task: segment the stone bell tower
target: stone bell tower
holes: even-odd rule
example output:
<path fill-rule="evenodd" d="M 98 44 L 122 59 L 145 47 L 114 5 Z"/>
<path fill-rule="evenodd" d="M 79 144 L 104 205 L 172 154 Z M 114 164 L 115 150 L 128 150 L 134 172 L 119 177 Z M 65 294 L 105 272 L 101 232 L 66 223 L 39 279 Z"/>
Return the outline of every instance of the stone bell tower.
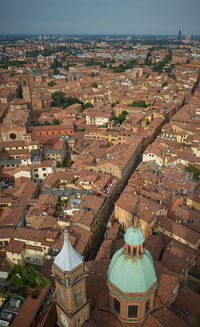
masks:
<path fill-rule="evenodd" d="M 22 94 L 23 99 L 30 103 L 31 103 L 31 92 L 30 87 L 29 80 L 28 76 L 24 75 L 21 78 Z"/>
<path fill-rule="evenodd" d="M 58 318 L 58 325 L 64 327 L 78 327 L 82 325 L 84 321 L 89 319 L 89 305 L 86 294 L 86 280 L 87 274 L 85 266 L 83 261 L 83 257 L 73 248 L 70 242 L 69 235 L 68 231 L 65 232 L 64 242 L 63 246 L 59 254 L 55 257 L 53 267 L 53 271 L 55 279 L 56 290 L 57 294 L 57 301 L 56 305 Z"/>

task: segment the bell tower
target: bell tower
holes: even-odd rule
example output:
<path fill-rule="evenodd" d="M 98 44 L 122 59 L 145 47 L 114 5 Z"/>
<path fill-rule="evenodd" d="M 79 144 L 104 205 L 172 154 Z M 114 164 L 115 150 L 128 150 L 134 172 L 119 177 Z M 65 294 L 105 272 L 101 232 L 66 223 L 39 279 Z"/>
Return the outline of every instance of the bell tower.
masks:
<path fill-rule="evenodd" d="M 25 75 L 21 77 L 22 93 L 22 95 L 23 99 L 30 103 L 31 103 L 31 92 L 30 87 L 29 80 L 28 76 Z"/>
<path fill-rule="evenodd" d="M 89 303 L 87 299 L 86 292 L 86 279 L 87 275 L 86 268 L 83 261 L 83 257 L 73 248 L 70 242 L 69 235 L 68 231 L 65 231 L 64 242 L 63 246 L 59 254 L 55 257 L 53 267 L 53 271 L 55 279 L 56 290 L 57 296 L 57 302 L 56 304 L 58 320 L 58 325 L 64 327 L 78 327 L 82 325 L 84 321 L 89 319 Z"/>

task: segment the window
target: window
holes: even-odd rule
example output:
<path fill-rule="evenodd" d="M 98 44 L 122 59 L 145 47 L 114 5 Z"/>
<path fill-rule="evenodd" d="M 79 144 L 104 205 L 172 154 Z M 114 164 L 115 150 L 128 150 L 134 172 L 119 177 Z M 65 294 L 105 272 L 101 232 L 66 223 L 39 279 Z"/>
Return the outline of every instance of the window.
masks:
<path fill-rule="evenodd" d="M 46 168 L 42 168 L 42 171 L 46 171 Z"/>
<path fill-rule="evenodd" d="M 128 309 L 128 317 L 131 318 L 136 318 L 137 317 L 138 307 L 139 306 L 134 305 L 133 306 L 129 306 Z"/>
<path fill-rule="evenodd" d="M 82 299 L 82 291 L 80 287 L 75 293 L 75 300 L 76 304 L 80 302 Z"/>
<path fill-rule="evenodd" d="M 128 246 L 128 253 L 130 256 L 130 246 Z"/>
<path fill-rule="evenodd" d="M 78 326 L 81 326 L 83 322 L 83 318 L 81 317 L 79 318 L 78 319 Z"/>
<path fill-rule="evenodd" d="M 12 140 L 16 139 L 16 134 L 15 133 L 11 133 L 10 136 L 10 137 Z"/>
<path fill-rule="evenodd" d="M 145 310 L 145 315 L 150 309 L 150 299 L 148 299 L 146 303 Z"/>
<path fill-rule="evenodd" d="M 39 174 L 35 174 L 34 178 L 35 176 L 36 178 L 39 177 Z"/>
<path fill-rule="evenodd" d="M 115 297 L 114 299 L 114 309 L 119 315 L 120 313 L 120 303 Z"/>
<path fill-rule="evenodd" d="M 64 295 L 64 294 L 63 290 L 59 289 L 59 296 L 61 301 L 64 302 L 65 302 Z"/>
<path fill-rule="evenodd" d="M 135 246 L 133 249 L 133 256 L 137 256 L 136 255 L 137 248 Z"/>

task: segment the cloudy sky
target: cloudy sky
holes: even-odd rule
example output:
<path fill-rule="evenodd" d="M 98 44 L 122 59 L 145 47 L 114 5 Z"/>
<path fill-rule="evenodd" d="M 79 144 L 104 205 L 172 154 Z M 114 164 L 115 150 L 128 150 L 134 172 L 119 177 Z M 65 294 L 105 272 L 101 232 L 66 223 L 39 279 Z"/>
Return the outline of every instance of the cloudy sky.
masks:
<path fill-rule="evenodd" d="M 27 34 L 29 33 L 42 34 L 60 33 L 65 34 L 178 34 L 179 29 L 185 34 L 200 34 L 200 0 L 0 0 L 0 34 L 20 33 Z"/>

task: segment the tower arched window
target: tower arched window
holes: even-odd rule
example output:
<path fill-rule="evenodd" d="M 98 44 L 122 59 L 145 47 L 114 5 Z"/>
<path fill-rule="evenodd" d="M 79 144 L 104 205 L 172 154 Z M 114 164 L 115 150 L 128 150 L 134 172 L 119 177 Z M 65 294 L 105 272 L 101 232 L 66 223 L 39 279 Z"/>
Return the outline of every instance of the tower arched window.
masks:
<path fill-rule="evenodd" d="M 120 303 L 115 297 L 114 299 L 114 307 L 115 313 L 116 311 L 119 315 L 120 313 Z"/>
<path fill-rule="evenodd" d="M 148 299 L 145 306 L 145 315 L 150 309 L 150 299 Z"/>
<path fill-rule="evenodd" d="M 131 318 L 136 318 L 138 313 L 138 306 L 136 305 L 130 305 L 132 306 L 128 306 L 128 317 Z"/>
<path fill-rule="evenodd" d="M 60 299 L 64 304 L 65 301 L 64 294 L 63 290 L 59 289 L 59 293 Z"/>
<path fill-rule="evenodd" d="M 76 304 L 80 302 L 82 299 L 82 290 L 80 287 L 75 293 L 75 300 Z"/>

